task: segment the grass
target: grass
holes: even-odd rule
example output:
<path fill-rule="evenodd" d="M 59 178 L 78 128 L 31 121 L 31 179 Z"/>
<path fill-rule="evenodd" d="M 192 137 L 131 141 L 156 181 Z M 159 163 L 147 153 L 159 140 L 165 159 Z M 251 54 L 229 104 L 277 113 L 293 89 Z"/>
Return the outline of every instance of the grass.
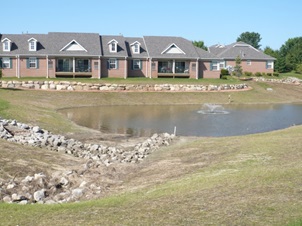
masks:
<path fill-rule="evenodd" d="M 213 138 L 189 138 L 183 137 L 174 145 L 158 150 L 131 171 L 122 171 L 119 180 L 123 181 L 121 186 L 113 187 L 110 195 L 98 200 L 60 205 L 29 205 L 23 206 L 0 203 L 0 225 L 202 225 L 294 225 L 302 221 L 301 181 L 302 155 L 302 126 L 295 126 L 290 128 L 274 132 L 244 136 Z M 273 103 L 296 102 L 301 101 L 302 87 L 282 84 L 269 84 L 273 91 L 267 92 L 267 84 L 248 82 L 254 89 L 242 92 L 174 93 L 123 93 L 63 92 L 0 90 L 0 115 L 39 125 L 52 131 L 67 134 L 88 134 L 92 132 L 75 125 L 56 112 L 57 108 L 79 106 L 108 105 L 169 104 L 200 104 L 208 102 L 220 103 L 228 101 L 228 94 L 232 95 L 233 104 Z M 78 164 L 77 159 L 71 159 L 58 153 L 54 153 L 1 141 L 0 146 L 0 177 L 9 177 L 26 175 L 37 170 L 62 168 L 67 164 L 71 166 Z"/>

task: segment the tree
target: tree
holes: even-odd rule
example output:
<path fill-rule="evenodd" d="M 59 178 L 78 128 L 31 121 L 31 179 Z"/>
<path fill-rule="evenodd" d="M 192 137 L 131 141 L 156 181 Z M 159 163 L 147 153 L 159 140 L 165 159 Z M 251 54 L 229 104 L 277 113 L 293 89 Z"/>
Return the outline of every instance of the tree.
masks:
<path fill-rule="evenodd" d="M 237 42 L 241 41 L 246 43 L 252 45 L 254 48 L 259 49 L 261 45 L 259 44 L 261 40 L 261 37 L 259 33 L 253 32 L 246 32 L 242 33 L 237 39 Z"/>
<path fill-rule="evenodd" d="M 194 46 L 198 47 L 207 51 L 208 49 L 204 44 L 204 42 L 202 41 L 194 41 L 192 42 Z"/>
<path fill-rule="evenodd" d="M 242 72 L 241 59 L 238 55 L 235 60 L 234 75 L 238 77 L 240 77 L 242 74 Z"/>
<path fill-rule="evenodd" d="M 277 65 L 280 64 L 280 68 L 278 68 L 279 73 L 280 72 L 288 72 L 292 70 L 296 69 L 297 66 L 302 63 L 302 37 L 298 37 L 294 38 L 291 38 L 286 41 L 281 47 L 279 52 L 279 56 L 277 60 Z"/>
<path fill-rule="evenodd" d="M 273 50 L 271 47 L 267 46 L 265 47 L 263 52 L 268 55 L 277 59 L 279 55 L 279 51 L 277 50 Z"/>

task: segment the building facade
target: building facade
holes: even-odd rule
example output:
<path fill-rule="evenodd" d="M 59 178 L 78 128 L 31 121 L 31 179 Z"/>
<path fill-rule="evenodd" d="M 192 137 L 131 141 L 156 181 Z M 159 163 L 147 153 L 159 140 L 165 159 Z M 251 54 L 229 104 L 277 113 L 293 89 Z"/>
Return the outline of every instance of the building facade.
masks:
<path fill-rule="evenodd" d="M 47 34 L 0 34 L 0 38 L 2 46 L 0 49 L 0 66 L 2 69 L 4 77 L 43 77 L 47 78 L 64 77 L 115 78 L 144 77 L 149 78 L 171 77 L 174 78 L 179 77 L 196 79 L 205 78 L 220 78 L 220 69 L 229 66 L 234 66 L 235 59 L 238 55 L 242 57 L 243 62 L 242 65 L 244 71 L 256 72 L 272 72 L 274 59 L 244 43 L 239 43 L 228 46 L 213 46 L 207 51 L 194 46 L 191 41 L 180 37 L 157 36 L 131 37 L 125 37 L 121 35 L 100 35 L 96 33 L 76 33 L 50 32 Z M 265 69 L 262 65 L 266 65 Z"/>

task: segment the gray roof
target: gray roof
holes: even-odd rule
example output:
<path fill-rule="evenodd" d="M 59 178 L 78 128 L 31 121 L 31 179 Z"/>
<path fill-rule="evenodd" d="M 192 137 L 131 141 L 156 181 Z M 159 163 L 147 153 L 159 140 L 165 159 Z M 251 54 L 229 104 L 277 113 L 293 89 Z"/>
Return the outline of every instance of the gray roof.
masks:
<path fill-rule="evenodd" d="M 3 39 L 8 38 L 11 42 L 11 51 L 7 52 L 4 52 L 2 47 L 2 43 L 1 44 L 0 53 L 2 55 L 9 55 L 7 56 L 14 55 L 12 56 L 25 54 L 30 55 L 38 55 L 42 54 L 45 55 L 48 51 L 48 38 L 46 34 L 2 34 L 0 38 L 2 42 Z M 31 38 L 35 38 L 37 41 L 37 51 L 29 51 L 29 47 L 28 40 Z"/>
<path fill-rule="evenodd" d="M 188 40 L 180 37 L 158 36 L 144 36 L 144 38 L 147 48 L 149 52 L 149 56 L 153 58 L 172 58 L 187 59 L 198 58 L 199 56 L 194 47 L 191 41 Z M 174 44 L 181 50 L 186 54 L 180 53 L 163 53 L 163 51 L 167 49 L 170 45 Z"/>
<path fill-rule="evenodd" d="M 215 55 L 206 51 L 205 50 L 195 46 L 195 49 L 198 54 L 200 59 L 207 60 L 217 59 L 221 59 L 222 58 L 218 57 Z"/>
<path fill-rule="evenodd" d="M 146 49 L 145 43 L 143 38 L 133 37 L 127 37 L 125 38 L 126 42 L 126 46 L 128 54 L 129 57 L 138 58 L 147 58 L 148 56 L 147 47 Z M 132 51 L 131 44 L 136 43 L 134 42 L 139 42 L 141 45 L 140 49 L 140 53 L 133 53 Z"/>
<path fill-rule="evenodd" d="M 49 32 L 48 35 L 48 42 L 49 47 L 48 52 L 49 54 L 58 55 L 79 56 L 77 55 L 84 56 L 100 56 L 101 54 L 100 42 L 100 38 L 98 33 L 73 33 L 53 32 Z M 60 50 L 71 42 L 73 41 L 74 40 L 84 48 L 88 52 L 82 51 L 60 51 Z"/>
<path fill-rule="evenodd" d="M 210 47 L 209 48 L 209 52 L 217 56 L 218 57 L 225 59 L 234 59 L 239 56 L 241 59 L 250 60 L 275 60 L 275 58 L 265 54 L 260 50 L 256 49 L 252 46 L 243 42 L 237 42 L 227 45 L 214 45 Z"/>
<path fill-rule="evenodd" d="M 102 35 L 101 38 L 101 45 L 103 56 L 108 57 L 126 57 L 128 56 L 126 47 L 125 40 L 124 36 L 120 35 Z M 114 39 L 118 42 L 117 47 L 117 52 L 110 52 L 108 43 Z"/>
<path fill-rule="evenodd" d="M 1 34 L 1 41 L 6 38 L 10 39 L 12 43 L 11 50 L 10 52 L 3 52 L 3 48 L 0 48 L 0 54 L 3 55 L 52 55 L 75 56 L 97 56 L 101 55 L 100 42 L 99 34 L 95 33 L 71 33 L 55 32 L 51 32 L 47 34 Z M 87 51 L 59 51 L 64 47 L 74 40 L 82 46 Z M 37 41 L 37 51 L 29 51 L 28 42 L 29 38 L 35 38 Z"/>

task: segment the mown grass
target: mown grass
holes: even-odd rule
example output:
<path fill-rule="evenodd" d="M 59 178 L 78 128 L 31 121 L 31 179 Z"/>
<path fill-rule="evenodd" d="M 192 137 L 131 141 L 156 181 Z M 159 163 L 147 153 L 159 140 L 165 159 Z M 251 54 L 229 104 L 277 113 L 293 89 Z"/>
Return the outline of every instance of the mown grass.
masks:
<path fill-rule="evenodd" d="M 59 205 L 29 205 L 23 206 L 0 203 L 0 225 L 285 225 L 302 221 L 302 194 L 301 190 L 302 166 L 302 126 L 295 126 L 287 129 L 268 133 L 234 137 L 182 139 L 176 144 L 156 151 L 129 173 L 120 178 L 123 182 L 121 187 L 112 188 L 112 195 L 102 199 L 78 203 Z M 75 125 L 56 112 L 58 108 L 78 106 L 109 105 L 168 104 L 200 104 L 208 102 L 220 103 L 228 101 L 228 94 L 232 96 L 232 104 L 243 103 L 277 103 L 301 101 L 301 87 L 281 84 L 269 84 L 273 91 L 267 92 L 267 85 L 251 82 L 252 90 L 243 92 L 175 93 L 125 93 L 61 92 L 0 90 L 0 100 L 1 106 L 0 115 L 39 125 L 52 131 L 65 134 L 74 133 L 88 133 L 85 129 Z M 28 167 L 36 167 L 40 170 L 47 164 L 54 167 L 51 163 L 60 158 L 59 154 L 52 156 L 40 152 L 36 149 L 0 141 L 1 169 L 13 172 L 9 175 L 21 174 L 12 170 L 19 165 L 15 158 L 21 158 L 32 163 L 22 167 L 26 173 L 34 171 Z M 2 171 L 0 175 L 8 175 Z M 61 160 L 60 165 L 67 161 Z"/>
<path fill-rule="evenodd" d="M 302 214 L 301 187 L 301 141 L 302 128 L 301 126 L 275 132 L 241 137 L 219 138 L 204 138 L 160 150 L 139 166 L 136 172 L 125 179 L 122 192 L 103 199 L 79 203 L 59 205 L 30 205 L 24 206 L 0 204 L 0 215 L 3 225 L 48 225 L 52 224 L 69 225 L 207 225 L 284 225 L 300 218 Z"/>

